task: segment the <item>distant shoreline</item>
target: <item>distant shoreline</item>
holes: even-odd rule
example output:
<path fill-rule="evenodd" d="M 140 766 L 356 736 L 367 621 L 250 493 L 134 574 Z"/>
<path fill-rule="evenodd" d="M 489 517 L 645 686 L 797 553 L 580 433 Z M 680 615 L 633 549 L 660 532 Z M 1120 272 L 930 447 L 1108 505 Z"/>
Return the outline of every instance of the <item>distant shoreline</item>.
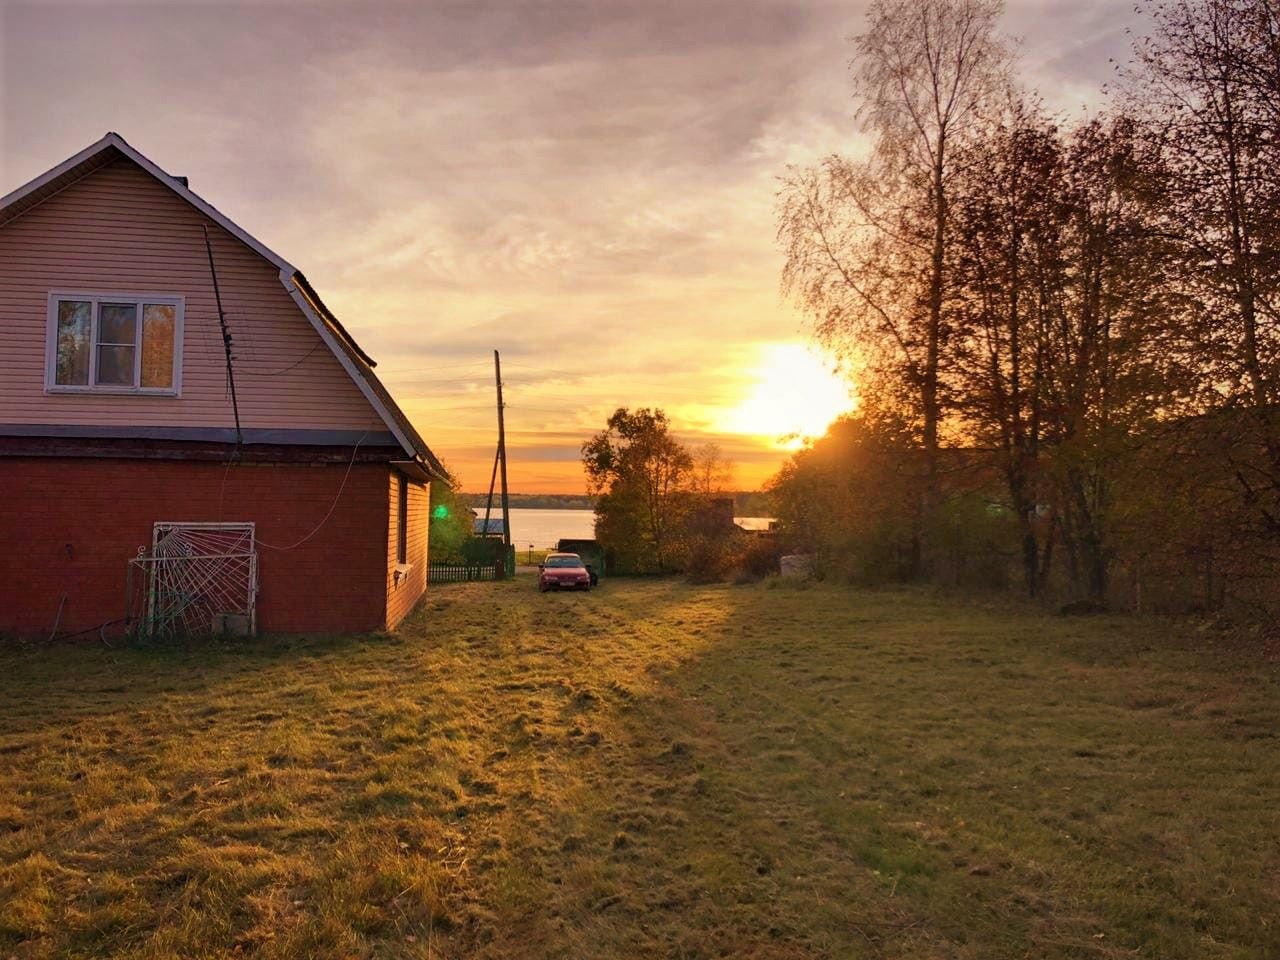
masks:
<path fill-rule="evenodd" d="M 594 504 L 581 505 L 539 504 L 522 503 L 510 499 L 509 503 L 510 509 L 554 510 L 594 510 Z M 481 507 L 485 506 L 485 497 L 481 497 L 478 502 L 467 504 L 473 508 L 477 506 Z M 500 498 L 495 494 L 494 505 L 495 510 L 500 508 Z"/>
<path fill-rule="evenodd" d="M 583 495 L 545 494 L 509 494 L 510 507 L 524 509 L 573 509 L 594 510 L 596 503 L 594 498 Z M 487 493 L 464 493 L 459 496 L 464 504 L 473 508 L 483 507 L 487 499 Z M 494 499 L 495 506 L 500 502 L 499 496 L 495 491 Z"/>
<path fill-rule="evenodd" d="M 595 510 L 596 499 L 587 495 L 514 493 L 509 495 L 509 507 L 520 509 L 571 510 Z M 736 512 L 744 516 L 759 516 L 772 515 L 773 509 L 767 494 L 756 491 L 734 491 L 723 495 L 735 499 Z M 472 508 L 483 508 L 487 499 L 487 493 L 459 493 L 460 502 Z M 495 508 L 500 502 L 499 493 L 495 492 L 494 497 Z"/>

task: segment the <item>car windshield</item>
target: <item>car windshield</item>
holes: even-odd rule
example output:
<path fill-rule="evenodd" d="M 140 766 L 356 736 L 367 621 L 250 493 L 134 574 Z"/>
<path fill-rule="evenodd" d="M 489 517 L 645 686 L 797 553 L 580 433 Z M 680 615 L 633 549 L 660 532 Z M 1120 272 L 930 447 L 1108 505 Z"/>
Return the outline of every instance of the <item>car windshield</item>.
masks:
<path fill-rule="evenodd" d="M 575 568 L 583 566 L 581 560 L 576 556 L 550 556 L 546 562 L 546 566 L 554 568 Z"/>

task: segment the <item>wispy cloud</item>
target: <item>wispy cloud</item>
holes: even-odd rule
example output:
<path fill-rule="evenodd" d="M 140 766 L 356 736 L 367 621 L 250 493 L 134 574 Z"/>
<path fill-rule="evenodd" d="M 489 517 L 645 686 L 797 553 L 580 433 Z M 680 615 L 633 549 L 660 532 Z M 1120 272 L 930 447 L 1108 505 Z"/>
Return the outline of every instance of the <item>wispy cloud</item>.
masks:
<path fill-rule="evenodd" d="M 865 4 L 824 0 L 535 0 L 340 3 L 195 0 L 0 0 L 0 179 L 15 185 L 114 128 L 303 269 L 370 352 L 407 412 L 471 488 L 487 483 L 494 428 L 490 351 L 500 347 L 506 360 L 514 481 L 525 489 L 580 488 L 577 447 L 616 405 L 664 405 L 691 440 L 715 439 L 742 463 L 742 482 L 755 483 L 777 467 L 781 454 L 762 439 L 718 432 L 718 413 L 750 395 L 743 359 L 759 344 L 801 339 L 802 319 L 779 297 L 772 203 L 778 174 L 827 152 L 859 148 L 846 65 Z M 1007 16 L 1039 84 L 1064 107 L 1094 95 L 1131 15 L 1123 3 L 1023 0 Z"/>

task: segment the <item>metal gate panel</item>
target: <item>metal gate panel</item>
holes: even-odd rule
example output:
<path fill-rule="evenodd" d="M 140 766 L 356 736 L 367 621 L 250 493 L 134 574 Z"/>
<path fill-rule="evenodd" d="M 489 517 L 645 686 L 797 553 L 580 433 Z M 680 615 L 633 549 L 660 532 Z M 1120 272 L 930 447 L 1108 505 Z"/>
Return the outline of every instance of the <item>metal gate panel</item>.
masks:
<path fill-rule="evenodd" d="M 149 636 L 198 635 L 253 635 L 256 631 L 257 561 L 254 523 L 156 522 L 153 527 L 153 541 L 149 555 L 143 548 L 130 563 L 130 615 L 139 633 Z"/>

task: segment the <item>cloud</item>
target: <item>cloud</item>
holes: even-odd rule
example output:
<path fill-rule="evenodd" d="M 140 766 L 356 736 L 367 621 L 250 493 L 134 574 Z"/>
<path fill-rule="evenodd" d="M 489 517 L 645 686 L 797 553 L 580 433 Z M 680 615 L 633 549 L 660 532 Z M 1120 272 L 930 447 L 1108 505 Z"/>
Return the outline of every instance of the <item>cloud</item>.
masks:
<path fill-rule="evenodd" d="M 491 350 L 503 351 L 515 482 L 524 488 L 580 489 L 577 448 L 616 406 L 664 405 L 689 441 L 714 438 L 743 465 L 742 482 L 756 483 L 778 465 L 779 453 L 756 438 L 716 434 L 722 411 L 749 395 L 744 363 L 758 344 L 802 338 L 803 320 L 777 293 L 781 258 L 774 241 L 774 194 L 785 165 L 866 146 L 853 121 L 847 38 L 858 31 L 866 4 L 839 0 L 461 0 L 351 2 L 179 0 L 0 0 L 0 175 L 11 188 L 114 129 L 302 269 L 379 364 L 380 373 L 427 438 L 474 489 L 487 483 L 494 437 Z M 1069 106 L 1087 98 L 1106 71 L 1099 61 L 1120 47 L 1128 14 L 1100 0 L 1071 4 L 1024 0 L 1009 7 L 1008 26 L 1025 37 L 1026 63 L 1035 82 Z"/>

